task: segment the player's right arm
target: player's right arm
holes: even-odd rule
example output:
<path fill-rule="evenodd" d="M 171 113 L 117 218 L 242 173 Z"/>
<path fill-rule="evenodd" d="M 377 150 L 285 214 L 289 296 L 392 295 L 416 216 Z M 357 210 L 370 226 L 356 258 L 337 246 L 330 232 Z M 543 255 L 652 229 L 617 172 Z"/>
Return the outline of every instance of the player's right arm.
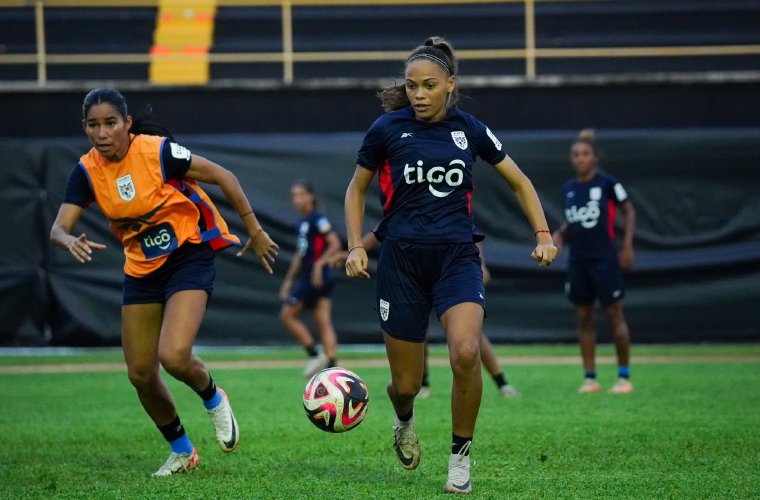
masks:
<path fill-rule="evenodd" d="M 357 277 L 370 278 L 368 271 L 367 273 L 368 261 L 367 252 L 362 245 L 362 228 L 365 210 L 367 189 L 376 173 L 357 164 L 354 174 L 346 192 L 345 201 L 345 212 L 348 248 L 348 255 L 346 261 L 346 274 L 350 277 Z"/>
<path fill-rule="evenodd" d="M 557 230 L 552 233 L 552 237 L 554 244 L 557 248 L 559 253 L 561 250 L 565 241 L 568 228 L 568 222 L 563 222 Z"/>
<path fill-rule="evenodd" d="M 107 247 L 104 245 L 89 241 L 85 233 L 83 233 L 78 237 L 71 234 L 74 226 L 81 216 L 84 210 L 84 208 L 74 204 L 63 203 L 53 224 L 50 233 L 50 239 L 52 243 L 67 251 L 77 260 L 82 263 L 88 262 L 92 260 L 91 255 L 93 249 L 101 250 Z"/>

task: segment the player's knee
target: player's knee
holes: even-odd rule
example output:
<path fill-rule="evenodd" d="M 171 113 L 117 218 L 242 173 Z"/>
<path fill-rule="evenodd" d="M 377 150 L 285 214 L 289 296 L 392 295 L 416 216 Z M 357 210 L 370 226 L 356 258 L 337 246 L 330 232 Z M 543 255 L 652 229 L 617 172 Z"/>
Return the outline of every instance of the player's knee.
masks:
<path fill-rule="evenodd" d="M 157 371 L 149 367 L 130 366 L 128 369 L 128 377 L 132 385 L 139 390 L 151 386 L 155 381 L 158 376 Z"/>
<path fill-rule="evenodd" d="M 480 355 L 479 342 L 467 342 L 459 345 L 451 351 L 451 365 L 454 372 L 469 371 L 479 367 L 480 361 Z"/>
<path fill-rule="evenodd" d="M 402 400 L 408 400 L 414 398 L 421 388 L 421 377 L 403 377 L 402 379 L 393 379 L 393 389 L 395 392 L 397 397 Z"/>
<path fill-rule="evenodd" d="M 190 364 L 190 352 L 183 349 L 166 349 L 159 352 L 159 358 L 161 366 L 172 376 L 176 377 L 184 375 Z"/>
<path fill-rule="evenodd" d="M 291 307 L 285 306 L 280 310 L 279 318 L 281 322 L 285 325 L 287 325 L 295 319 L 296 317 L 295 313 Z"/>

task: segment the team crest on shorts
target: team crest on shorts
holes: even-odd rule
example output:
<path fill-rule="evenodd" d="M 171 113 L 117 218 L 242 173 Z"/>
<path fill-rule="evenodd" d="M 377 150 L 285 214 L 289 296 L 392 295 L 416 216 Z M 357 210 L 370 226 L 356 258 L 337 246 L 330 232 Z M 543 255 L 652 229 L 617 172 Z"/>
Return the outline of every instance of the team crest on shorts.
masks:
<path fill-rule="evenodd" d="M 389 316 L 389 302 L 382 299 L 381 298 L 379 302 L 380 310 L 380 314 L 383 321 L 387 321 Z"/>
<path fill-rule="evenodd" d="M 130 174 L 126 175 L 116 179 L 117 189 L 120 197 L 125 201 L 130 201 L 135 198 L 136 192 L 135 187 L 132 179 Z"/>
<path fill-rule="evenodd" d="M 462 131 L 454 131 L 450 133 L 456 146 L 463 150 L 466 150 L 468 146 L 468 142 L 465 133 Z"/>

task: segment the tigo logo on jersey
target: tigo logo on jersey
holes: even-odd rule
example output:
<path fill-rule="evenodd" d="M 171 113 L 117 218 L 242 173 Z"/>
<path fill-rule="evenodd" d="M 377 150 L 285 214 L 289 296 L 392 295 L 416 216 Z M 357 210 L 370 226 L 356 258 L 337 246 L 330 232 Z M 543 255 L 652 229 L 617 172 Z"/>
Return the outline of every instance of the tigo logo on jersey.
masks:
<path fill-rule="evenodd" d="M 468 142 L 465 133 L 462 131 L 454 131 L 450 133 L 456 146 L 463 150 L 466 150 L 468 146 Z"/>
<path fill-rule="evenodd" d="M 380 312 L 381 318 L 383 321 L 387 321 L 389 316 L 389 302 L 382 299 L 380 299 L 379 304 L 380 308 Z"/>
<path fill-rule="evenodd" d="M 430 168 L 426 173 L 423 168 L 424 162 L 421 160 L 417 161 L 417 167 L 411 167 L 407 163 L 404 168 L 404 178 L 407 184 L 422 183 L 428 181 L 430 193 L 437 197 L 442 198 L 447 196 L 452 193 L 455 188 L 461 185 L 464 179 L 464 174 L 465 162 L 456 158 L 449 163 L 449 167 L 455 166 L 447 170 L 447 169 L 441 166 L 435 166 Z M 445 185 L 452 189 L 448 191 L 443 191 L 433 187 L 433 185 Z"/>
<path fill-rule="evenodd" d="M 574 205 L 564 211 L 568 223 L 580 223 L 582 227 L 589 229 L 596 226 L 601 212 L 598 201 L 590 200 L 586 205 L 579 208 Z"/>
<path fill-rule="evenodd" d="M 136 190 L 132 179 L 130 173 L 124 176 L 116 179 L 117 190 L 121 199 L 125 201 L 130 201 L 134 198 L 136 194 Z"/>
<path fill-rule="evenodd" d="M 147 259 L 155 258 L 169 253 L 178 248 L 178 242 L 174 231 L 171 225 L 167 222 L 152 227 L 138 236 L 143 253 Z"/>

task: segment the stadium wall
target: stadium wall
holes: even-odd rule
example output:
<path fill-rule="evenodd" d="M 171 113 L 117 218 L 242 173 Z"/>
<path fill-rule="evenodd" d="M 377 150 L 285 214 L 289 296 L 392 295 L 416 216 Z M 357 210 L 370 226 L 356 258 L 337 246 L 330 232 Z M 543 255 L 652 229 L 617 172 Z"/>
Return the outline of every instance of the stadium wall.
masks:
<path fill-rule="evenodd" d="M 760 127 L 682 128 L 612 128 L 607 124 L 598 131 L 604 165 L 624 183 L 638 212 L 636 268 L 627 276 L 626 308 L 634 342 L 757 341 L 760 337 L 760 199 L 757 195 L 760 161 Z M 49 244 L 48 232 L 60 204 L 67 174 L 89 144 L 77 128 L 61 125 L 60 118 L 75 124 L 82 92 L 65 95 L 29 94 L 24 116 L 40 126 L 20 129 L 40 137 L 0 137 L 0 209 L 6 218 L 7 236 L 0 241 L 0 345 L 114 345 L 119 343 L 122 252 L 96 207 L 88 209 L 78 228 L 94 241 L 107 243 L 108 250 L 96 254 L 92 263 L 83 266 Z M 196 153 L 210 158 L 236 172 L 265 228 L 282 247 L 273 277 L 266 274 L 254 258 L 237 259 L 229 249 L 218 256 L 216 290 L 198 341 L 204 344 L 256 344 L 291 343 L 291 339 L 279 324 L 277 292 L 294 249 L 296 216 L 289 204 L 289 184 L 296 176 L 313 178 L 323 209 L 341 235 L 345 237 L 342 203 L 363 131 L 346 132 L 199 134 L 196 127 L 217 128 L 204 120 L 236 113 L 241 98 L 234 92 L 215 95 L 229 105 L 192 119 L 184 114 L 208 105 L 201 96 L 187 101 L 182 111 L 175 94 L 158 92 L 161 112 L 183 127 L 176 127 L 178 140 Z M 478 226 L 487 234 L 486 255 L 494 277 L 488 288 L 487 334 L 497 342 L 573 341 L 575 337 L 573 310 L 563 295 L 566 252 L 550 269 L 539 269 L 529 258 L 533 236 L 511 193 L 489 166 L 477 165 L 474 210 Z M 577 116 L 567 130 L 516 132 L 507 126 L 510 106 L 503 105 L 492 126 L 510 154 L 534 181 L 552 227 L 562 220 L 560 184 L 572 175 L 568 160 L 568 149 L 579 127 L 601 122 Z M 374 281 L 349 281 L 340 271 L 334 299 L 335 323 L 341 342 L 380 342 L 374 313 Z M 298 92 L 291 99 L 279 98 L 281 121 L 302 122 Z M 217 190 L 210 191 L 235 233 L 243 234 L 241 222 Z M 379 204 L 374 190 L 368 198 L 367 228 L 380 219 Z M 50 120 L 72 137 L 46 137 Z M 349 117 L 358 112 L 345 103 L 338 112 L 321 112 L 325 122 L 346 108 Z M 362 113 L 363 129 L 379 111 L 375 107 Z M 133 105 L 147 95 L 126 93 Z M 246 112 L 255 123 L 263 120 L 252 108 Z M 443 338 L 439 328 L 430 329 L 434 341 Z M 45 106 L 69 100 L 64 110 Z M 2 122 L 5 132 L 18 115 Z M 602 325 L 601 340 L 609 340 L 609 332 Z"/>

